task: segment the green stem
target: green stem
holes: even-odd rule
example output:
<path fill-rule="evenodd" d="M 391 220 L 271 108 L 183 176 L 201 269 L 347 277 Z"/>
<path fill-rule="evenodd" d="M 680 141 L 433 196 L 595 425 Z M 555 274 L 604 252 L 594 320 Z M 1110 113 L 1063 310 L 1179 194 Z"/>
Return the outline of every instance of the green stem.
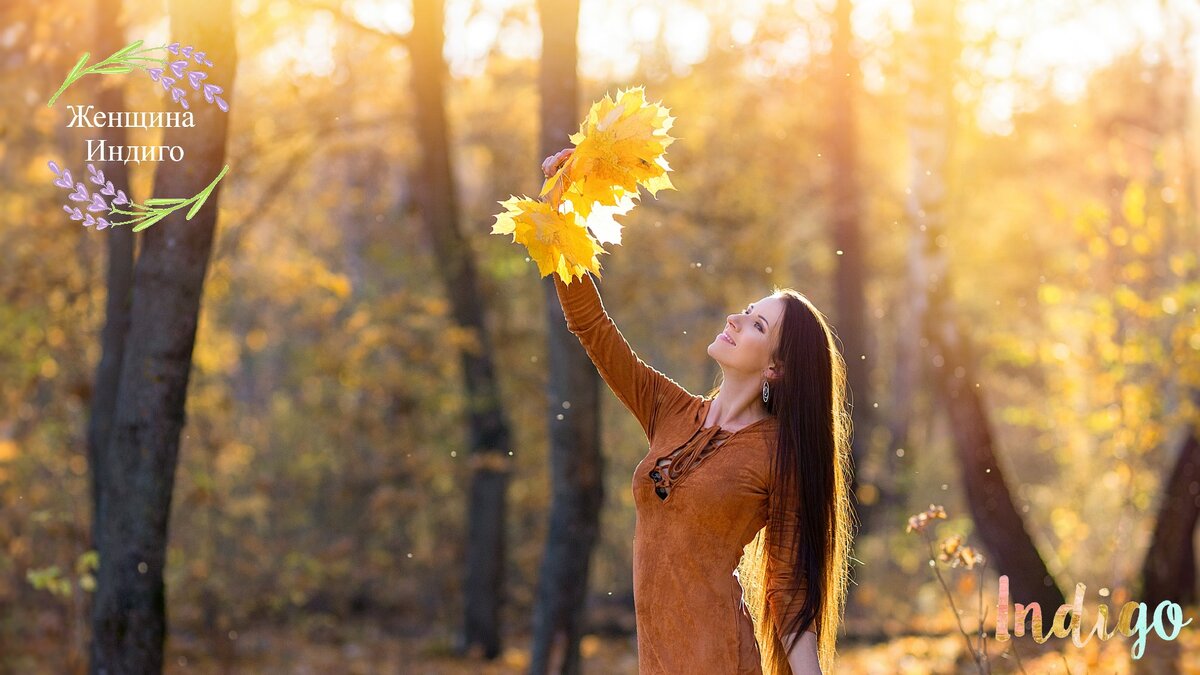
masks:
<path fill-rule="evenodd" d="M 218 174 L 202 192 L 197 194 L 193 199 L 199 198 L 202 194 L 205 200 L 216 185 L 230 169 L 229 165 L 225 165 L 221 172 Z"/>
<path fill-rule="evenodd" d="M 220 173 L 212 180 L 208 186 L 188 200 L 179 203 L 164 209 L 155 209 L 145 220 L 153 220 L 156 222 L 164 218 L 175 211 L 185 206 L 192 205 L 185 217 L 185 220 L 190 220 L 199 210 L 203 205 L 217 184 L 230 169 L 229 165 L 225 165 Z M 139 231 L 135 227 L 134 232 Z"/>
<path fill-rule="evenodd" d="M 115 206 L 110 206 L 110 213 L 133 216 L 130 220 L 111 223 L 112 226 L 138 224 L 151 220 L 157 222 L 175 211 L 188 205 L 192 205 L 185 219 L 189 221 L 202 206 L 217 184 L 230 169 L 229 165 L 225 165 L 220 173 L 206 187 L 191 198 L 165 208 L 152 208 L 133 202 L 131 208 L 145 209 L 141 212 L 120 209 Z M 134 232 L 139 231 L 135 226 Z"/>
<path fill-rule="evenodd" d="M 165 46 L 149 48 L 133 52 L 127 52 L 128 47 L 119 50 L 105 59 L 85 69 L 82 68 L 91 54 L 87 51 L 76 64 L 63 83 L 47 103 L 47 107 L 52 107 L 59 96 L 72 84 L 88 74 L 95 74 L 100 69 L 109 65 L 126 65 L 130 67 L 143 67 L 136 64 L 126 62 L 128 57 L 134 55 L 166 48 Z M 154 59 L 147 57 L 138 60 L 149 60 L 166 65 L 166 59 Z M 135 42 L 128 46 L 135 46 Z"/>
<path fill-rule="evenodd" d="M 110 222 L 110 225 L 114 227 L 121 225 L 126 225 L 138 222 L 146 218 L 134 218 L 126 221 L 116 222 Z"/>
<path fill-rule="evenodd" d="M 85 52 L 83 56 L 76 63 L 61 86 L 51 98 L 46 107 L 52 107 L 57 98 L 64 92 L 66 88 L 81 76 L 77 74 L 86 62 L 91 53 Z"/>

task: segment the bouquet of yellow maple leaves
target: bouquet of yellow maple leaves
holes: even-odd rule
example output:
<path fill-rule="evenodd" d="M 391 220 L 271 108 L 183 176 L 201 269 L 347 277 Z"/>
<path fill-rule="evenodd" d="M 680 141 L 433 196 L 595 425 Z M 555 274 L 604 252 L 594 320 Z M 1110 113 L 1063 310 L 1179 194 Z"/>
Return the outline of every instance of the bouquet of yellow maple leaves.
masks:
<path fill-rule="evenodd" d="M 661 104 L 647 102 L 642 86 L 618 91 L 615 100 L 607 95 L 592 105 L 577 134 L 569 136 L 574 149 L 558 170 L 548 177 L 537 199 L 511 196 L 500 203 L 507 210 L 497 215 L 491 234 L 513 234 L 513 241 L 525 245 L 531 259 L 536 262 L 542 277 L 555 273 L 566 283 L 589 272 L 600 276 L 599 254 L 607 253 L 602 244 L 620 244 L 622 225 L 613 217 L 626 214 L 633 208 L 639 185 L 654 195 L 661 189 L 675 189 L 666 173 L 670 170 L 665 158 L 665 148 L 675 140 L 667 134 L 674 119 Z"/>

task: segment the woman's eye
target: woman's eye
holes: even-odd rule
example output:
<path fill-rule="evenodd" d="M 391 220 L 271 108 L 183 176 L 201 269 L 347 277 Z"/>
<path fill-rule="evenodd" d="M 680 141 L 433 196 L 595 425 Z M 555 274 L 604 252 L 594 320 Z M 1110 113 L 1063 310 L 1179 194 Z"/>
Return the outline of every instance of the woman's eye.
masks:
<path fill-rule="evenodd" d="M 755 325 L 760 331 L 761 332 L 765 332 L 762 326 L 761 322 L 756 322 Z M 744 311 L 743 309 L 743 314 L 748 314 L 750 313 L 750 309 L 748 306 Z"/>

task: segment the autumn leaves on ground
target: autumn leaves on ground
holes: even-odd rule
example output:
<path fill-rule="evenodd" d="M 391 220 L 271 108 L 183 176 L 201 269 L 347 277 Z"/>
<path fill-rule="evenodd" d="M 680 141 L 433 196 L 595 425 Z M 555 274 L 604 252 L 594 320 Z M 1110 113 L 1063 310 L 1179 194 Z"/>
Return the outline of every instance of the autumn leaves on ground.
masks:
<path fill-rule="evenodd" d="M 637 672 L 632 589 L 632 469 L 646 450 L 644 435 L 564 328 L 547 275 L 603 274 L 603 303 L 639 356 L 696 394 L 711 390 L 719 371 L 704 347 L 728 314 L 777 285 L 799 288 L 827 314 L 839 337 L 852 393 L 858 529 L 837 673 L 1200 673 L 1200 625 L 1189 624 L 1171 638 L 1122 634 L 1076 646 L 1070 637 L 996 639 L 1000 578 L 1007 577 L 1011 603 L 1040 603 L 1043 628 L 1084 583 L 1083 635 L 1107 606 L 1109 633 L 1126 603 L 1178 607 L 1196 619 L 1194 532 L 1200 512 L 1200 196 L 1196 102 L 1200 8 L 1183 0 L 1061 3 L 958 0 L 773 2 L 416 0 L 412 3 L 307 0 L 15 0 L 0 7 L 0 167 L 0 563 L 0 673 L 82 673 L 99 664 L 113 672 L 232 673 L 424 673 Z M 193 100 L 196 128 L 68 127 L 71 105 L 112 112 L 180 110 L 169 83 L 124 71 L 83 75 L 46 104 L 86 51 L 94 64 L 134 42 L 204 44 L 225 108 Z M 89 140 L 111 146 L 181 146 L 182 162 L 92 161 L 124 203 L 206 196 L 189 220 L 181 209 L 143 230 L 86 227 L 88 204 L 68 201 L 49 163 L 86 180 Z M 547 179 L 538 164 L 567 147 L 575 149 Z"/>

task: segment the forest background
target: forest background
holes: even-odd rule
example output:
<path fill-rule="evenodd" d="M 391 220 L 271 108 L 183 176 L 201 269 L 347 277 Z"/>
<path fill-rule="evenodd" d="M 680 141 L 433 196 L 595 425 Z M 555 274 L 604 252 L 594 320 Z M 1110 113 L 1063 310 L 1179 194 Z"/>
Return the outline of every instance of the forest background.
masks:
<path fill-rule="evenodd" d="M 602 263 L 604 304 L 641 358 L 698 394 L 713 388 L 719 371 L 703 350 L 728 315 L 777 285 L 797 288 L 827 313 L 843 345 L 853 391 L 860 535 L 839 658 L 846 672 L 958 672 L 974 663 L 921 537 L 904 530 L 910 516 L 938 503 L 950 516 L 930 529 L 937 542 L 959 533 L 988 561 L 970 571 L 937 561 L 967 634 L 994 626 L 997 574 L 1010 575 L 1015 602 L 1069 600 L 1077 582 L 1088 585 L 1088 605 L 1171 599 L 1196 616 L 1195 524 L 1200 513 L 1200 306 L 1197 107 L 1200 7 L 1180 0 L 1034 2 L 1030 0 L 589 1 L 173 0 L 19 0 L 0 4 L 0 670 L 82 673 L 104 594 L 166 588 L 164 669 L 175 672 L 300 672 L 332 663 L 356 672 L 636 672 L 631 587 L 633 508 L 629 474 L 647 448 L 638 425 L 598 379 L 556 312 L 554 290 L 510 238 L 488 235 L 499 200 L 541 187 L 540 160 L 567 145 L 592 100 L 638 84 L 676 116 L 668 156 L 676 189 L 644 197 Z M 175 130 L 68 128 L 70 104 L 103 110 L 179 110 L 143 72 L 88 76 L 45 105 L 83 51 L 98 59 L 137 39 L 166 45 L 191 21 L 213 44 L 208 55 L 229 78 L 227 124 L 200 110 L 185 165 L 232 169 L 196 222 L 168 218 L 142 233 L 84 228 L 64 215 L 49 160 L 84 174 L 87 139 L 153 146 Z M 1125 639 L 1079 647 L 1028 640 L 986 646 L 994 667 L 1040 672 L 1135 669 Z M 144 581 L 96 571 L 98 493 L 112 496 L 113 520 L 169 512 L 169 523 L 111 543 L 109 559 L 150 552 Z M 167 163 L 103 163 L 139 199 L 209 183 Z M 1146 668 L 1200 669 L 1196 629 L 1165 645 L 1151 637 Z M 153 462 L 131 468 L 137 444 L 108 427 L 147 429 Z M 105 361 L 112 354 L 152 359 L 161 380 Z"/>

